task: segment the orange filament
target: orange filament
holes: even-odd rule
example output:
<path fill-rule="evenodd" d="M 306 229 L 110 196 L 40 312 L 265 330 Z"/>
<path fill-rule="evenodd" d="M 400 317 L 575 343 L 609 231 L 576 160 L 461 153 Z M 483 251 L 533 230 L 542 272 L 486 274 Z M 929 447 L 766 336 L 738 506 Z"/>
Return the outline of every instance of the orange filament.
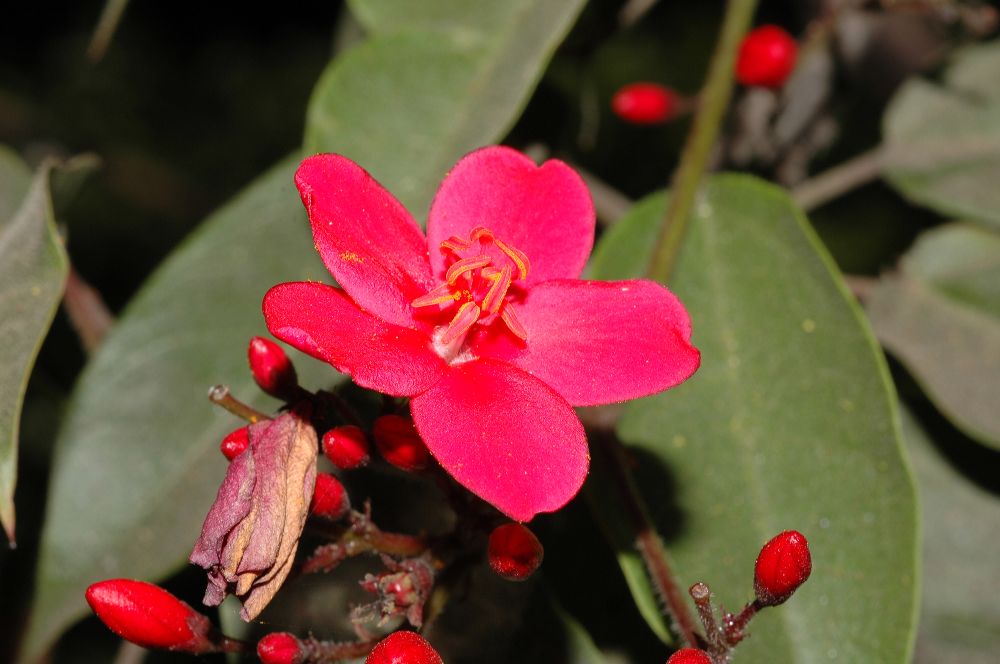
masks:
<path fill-rule="evenodd" d="M 511 333 L 523 341 L 527 339 L 527 331 L 515 315 L 512 307 L 505 306 L 514 280 L 526 280 L 530 267 L 528 257 L 521 251 L 498 238 L 488 228 L 476 227 L 470 233 L 468 239 L 453 236 L 440 243 L 440 250 L 446 257 L 448 265 L 443 282 L 410 303 L 415 307 L 439 306 L 442 312 L 457 304 L 458 308 L 448 323 L 440 328 L 439 341 L 446 346 L 461 342 L 476 323 L 488 325 L 498 318 L 503 322 Z"/>

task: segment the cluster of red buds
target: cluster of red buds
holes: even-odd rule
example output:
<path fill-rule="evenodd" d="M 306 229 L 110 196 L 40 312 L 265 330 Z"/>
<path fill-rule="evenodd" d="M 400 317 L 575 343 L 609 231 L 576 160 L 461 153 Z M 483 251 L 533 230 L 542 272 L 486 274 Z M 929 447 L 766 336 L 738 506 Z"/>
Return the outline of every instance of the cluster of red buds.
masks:
<path fill-rule="evenodd" d="M 243 601 L 243 619 L 252 620 L 261 612 L 294 569 L 296 575 L 331 572 L 349 557 L 376 555 L 384 571 L 366 574 L 358 583 L 375 597 L 371 603 L 352 608 L 349 615 L 358 639 L 345 642 L 323 641 L 283 632 L 268 633 L 257 643 L 257 657 L 265 664 L 308 664 L 367 656 L 370 663 L 441 664 L 441 658 L 417 632 L 398 631 L 379 641 L 375 631 L 402 620 L 418 631 L 427 621 L 425 610 L 444 566 L 460 559 L 468 566 L 470 541 L 488 555 L 489 565 L 503 578 L 523 581 L 539 567 L 543 556 L 541 543 L 523 524 L 510 523 L 497 526 L 500 516 L 483 502 L 473 504 L 438 467 L 410 419 L 387 398 L 382 412 L 368 425 L 337 393 L 308 391 L 299 384 L 296 369 L 279 344 L 257 336 L 249 343 L 248 358 L 253 379 L 264 392 L 285 402 L 278 415 L 270 417 L 235 399 L 224 386 L 210 391 L 212 401 L 250 422 L 225 436 L 219 448 L 230 464 L 190 560 L 209 571 L 204 604 L 215 607 L 230 592 Z M 116 634 L 141 646 L 195 654 L 250 651 L 250 646 L 216 631 L 209 618 L 157 586 L 139 581 L 109 580 L 92 585 L 86 596 L 96 615 Z M 361 511 L 354 510 L 343 474 L 380 464 L 435 481 L 453 501 L 458 520 L 454 533 L 436 538 L 384 531 L 374 523 L 369 499 Z M 305 556 L 296 555 L 304 529 L 326 540 Z M 316 471 L 321 453 L 332 465 L 332 472 Z"/>

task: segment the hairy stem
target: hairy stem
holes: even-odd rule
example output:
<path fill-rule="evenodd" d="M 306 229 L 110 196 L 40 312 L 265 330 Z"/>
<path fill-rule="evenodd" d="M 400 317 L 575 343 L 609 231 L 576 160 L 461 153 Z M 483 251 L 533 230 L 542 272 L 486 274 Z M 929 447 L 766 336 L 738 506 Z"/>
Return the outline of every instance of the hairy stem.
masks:
<path fill-rule="evenodd" d="M 718 41 L 710 63 L 708 74 L 700 96 L 700 103 L 684 148 L 679 166 L 672 180 L 670 202 L 646 273 L 649 278 L 665 284 L 670 278 L 689 222 L 690 213 L 732 93 L 734 64 L 739 44 L 750 24 L 756 5 L 756 0 L 729 0 Z"/>

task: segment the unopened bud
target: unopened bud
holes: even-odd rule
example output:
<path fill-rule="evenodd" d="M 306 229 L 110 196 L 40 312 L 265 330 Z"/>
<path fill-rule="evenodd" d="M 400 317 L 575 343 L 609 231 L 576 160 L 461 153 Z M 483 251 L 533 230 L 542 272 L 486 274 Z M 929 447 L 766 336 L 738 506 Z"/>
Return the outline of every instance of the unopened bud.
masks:
<path fill-rule="evenodd" d="M 222 441 L 220 445 L 220 449 L 223 455 L 230 461 L 244 452 L 249 447 L 249 435 L 248 428 L 245 426 L 237 429 L 228 434 Z"/>
<path fill-rule="evenodd" d="M 517 523 L 508 523 L 495 528 L 489 536 L 488 555 L 489 563 L 494 572 L 503 578 L 514 581 L 524 580 L 536 571 L 543 559 L 543 547 L 535 535 L 524 525 Z"/>
<path fill-rule="evenodd" d="M 265 392 L 280 399 L 289 401 L 294 398 L 298 389 L 298 381 L 296 371 L 290 360 L 282 348 L 275 343 L 263 337 L 256 336 L 251 339 L 248 349 L 248 360 L 253 377 L 258 386 Z"/>
<path fill-rule="evenodd" d="M 305 650 L 301 641 L 291 634 L 286 632 L 277 632 L 266 635 L 257 643 L 257 656 L 263 664 L 301 664 L 305 659 Z"/>
<path fill-rule="evenodd" d="M 158 586 L 140 581 L 124 579 L 110 579 L 93 584 L 86 590 L 86 600 L 99 619 L 113 632 L 122 638 L 145 648 L 170 650 L 194 654 L 201 654 L 220 651 L 217 643 L 211 638 L 212 626 L 209 618 L 197 612 L 184 602 Z"/>
<path fill-rule="evenodd" d="M 811 556 L 806 538 L 798 531 L 784 531 L 765 544 L 758 555 L 755 567 L 754 586 L 758 602 L 765 606 L 772 606 L 784 603 L 811 574 Z"/>
<path fill-rule="evenodd" d="M 658 83 L 646 82 L 637 82 L 623 86 L 613 96 L 611 105 L 614 113 L 622 119 L 633 124 L 647 125 L 663 123 L 671 119 L 676 115 L 679 102 L 678 94 L 671 89 Z"/>
<path fill-rule="evenodd" d="M 350 500 L 345 488 L 341 482 L 331 474 L 319 473 L 316 477 L 315 487 L 310 507 L 310 511 L 313 515 L 332 520 L 338 520 L 347 514 L 350 509 Z"/>
<path fill-rule="evenodd" d="M 327 457 L 338 467 L 345 470 L 349 470 L 367 465 L 370 459 L 367 439 L 363 431 L 359 427 L 352 425 L 333 427 L 325 433 L 322 439 L 323 450 Z"/>
<path fill-rule="evenodd" d="M 410 631 L 398 631 L 389 635 L 378 643 L 365 660 L 365 664 L 443 664 L 443 660 L 434 648 L 420 635 Z"/>
<path fill-rule="evenodd" d="M 712 664 L 711 660 L 707 653 L 699 649 L 689 648 L 684 648 L 673 653 L 667 661 L 667 664 Z"/>
<path fill-rule="evenodd" d="M 385 415 L 380 417 L 374 422 L 373 433 L 377 449 L 386 461 L 402 470 L 415 471 L 426 468 L 430 460 L 430 454 L 411 420 L 395 415 Z"/>

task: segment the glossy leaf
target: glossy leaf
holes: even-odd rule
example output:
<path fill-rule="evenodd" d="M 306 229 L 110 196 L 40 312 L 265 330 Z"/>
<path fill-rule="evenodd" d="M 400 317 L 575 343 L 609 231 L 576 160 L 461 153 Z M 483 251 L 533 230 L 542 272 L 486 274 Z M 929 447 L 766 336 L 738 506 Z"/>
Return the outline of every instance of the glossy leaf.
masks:
<path fill-rule="evenodd" d="M 766 611 L 751 624 L 753 637 L 739 647 L 734 662 L 800 663 L 837 661 L 908 662 L 911 655 L 917 590 L 916 509 L 912 481 L 902 456 L 894 393 L 881 355 L 833 265 L 806 222 L 782 190 L 747 176 L 712 177 L 701 195 L 671 285 L 691 312 L 695 343 L 702 351 L 703 366 L 689 382 L 668 392 L 629 404 L 617 432 L 636 456 L 640 487 L 671 553 L 682 585 L 706 581 L 726 607 L 737 608 L 752 597 L 753 562 L 761 544 L 783 529 L 798 529 L 810 539 L 814 564 L 812 577 L 784 607 Z M 666 205 L 663 195 L 640 204 L 603 241 L 593 261 L 592 276 L 622 279 L 640 274 Z"/>
<path fill-rule="evenodd" d="M 14 494 L 17 477 L 17 450 L 21 409 L 32 368 L 60 301 L 68 271 L 68 259 L 55 226 L 49 184 L 51 165 L 43 165 L 32 179 L 26 167 L 10 152 L 3 150 L 0 154 L 0 310 L 3 314 L 0 318 L 0 477 L 0 519 L 9 541 L 14 543 L 15 521 Z"/>
<path fill-rule="evenodd" d="M 1000 189 L 995 185 L 1000 171 L 1000 86 L 1000 42 L 995 42 L 970 46 L 956 53 L 940 84 L 923 79 L 912 79 L 897 92 L 884 117 L 883 127 L 886 149 L 886 176 L 889 182 L 913 202 L 929 207 L 946 216 L 966 217 L 1000 227 Z"/>
<path fill-rule="evenodd" d="M 544 66 L 582 8 L 584 0 L 477 2 L 468 3 L 461 0 L 403 3 L 359 0 L 351 5 L 368 26 L 378 28 L 375 37 L 334 61 L 319 81 L 309 106 L 305 143 L 307 152 L 338 152 L 359 162 L 396 196 L 418 220 L 424 218 L 432 195 L 447 170 L 465 153 L 501 138 L 515 121 L 544 70 Z"/>
<path fill-rule="evenodd" d="M 950 224 L 925 233 L 903 259 L 898 272 L 884 276 L 867 299 L 866 308 L 877 336 L 887 349 L 905 365 L 942 412 L 967 434 L 995 448 L 1000 448 L 1000 413 L 995 399 L 1000 392 L 1000 234 L 967 224 Z"/>
<path fill-rule="evenodd" d="M 999 506 L 997 495 L 975 484 L 945 457 L 910 414 L 904 412 L 903 430 L 920 489 L 923 517 L 923 601 L 915 660 L 916 664 L 989 664 L 995 661 L 1000 648 L 1000 606 L 996 601 L 996 588 L 1000 586 L 1000 567 L 994 554 L 1000 547 L 1000 530 L 986 524 L 996 524 Z"/>

